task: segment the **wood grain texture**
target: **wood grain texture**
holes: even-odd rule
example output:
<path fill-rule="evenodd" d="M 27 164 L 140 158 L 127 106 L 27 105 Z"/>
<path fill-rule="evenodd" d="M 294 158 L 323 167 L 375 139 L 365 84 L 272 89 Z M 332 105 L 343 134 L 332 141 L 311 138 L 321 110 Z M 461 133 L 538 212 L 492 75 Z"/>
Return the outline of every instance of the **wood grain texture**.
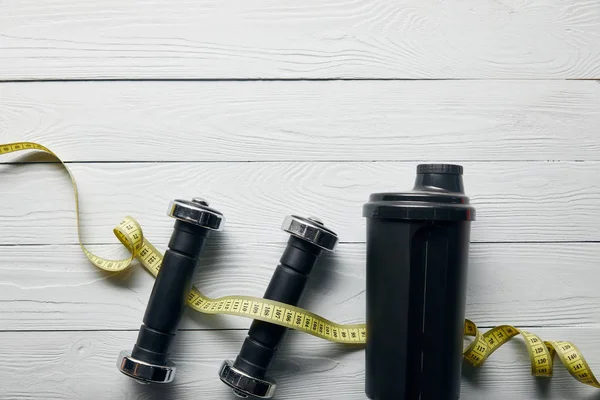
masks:
<path fill-rule="evenodd" d="M 164 251 L 173 223 L 165 214 L 169 200 L 202 195 L 227 216 L 225 231 L 211 238 L 194 282 L 209 296 L 263 294 L 288 237 L 278 229 L 285 214 L 319 215 L 343 240 L 335 255 L 326 255 L 312 274 L 302 306 L 341 323 L 363 322 L 365 315 L 365 222 L 360 209 L 371 192 L 408 190 L 412 186 L 417 162 L 455 162 L 465 165 L 465 185 L 479 216 L 473 226 L 466 315 L 483 328 L 507 323 L 526 328 L 547 340 L 569 340 L 577 344 L 596 373 L 600 373 L 600 296 L 596 287 L 600 277 L 600 131 L 600 57 L 600 9 L 597 0 L 466 0 L 459 2 L 431 0 L 260 0 L 123 2 L 115 0 L 0 1 L 0 81 L 0 143 L 27 140 L 40 142 L 65 157 L 79 182 L 85 242 L 101 256 L 125 255 L 110 230 L 125 214 L 140 220 L 148 238 Z M 251 320 L 232 316 L 208 316 L 186 310 L 173 354 L 179 369 L 175 384 L 159 387 L 134 384 L 115 369 L 116 355 L 134 343 L 154 279 L 138 265 L 122 274 L 106 274 L 93 267 L 78 248 L 72 191 L 65 173 L 51 158 L 38 155 L 1 157 L 0 161 L 0 399 L 124 399 L 235 399 L 216 376 L 220 362 L 237 354 Z M 276 399 L 364 399 L 364 352 L 291 331 L 271 371 L 279 386 Z M 517 338 L 492 356 L 483 369 L 464 368 L 461 399 L 599 400 L 599 391 L 577 383 L 559 364 L 551 381 L 532 379 L 526 349 Z"/>
<path fill-rule="evenodd" d="M 243 78 L 248 79 L 281 78 L 479 78 L 497 79 L 518 78 L 600 78 L 600 11 L 595 0 L 495 0 L 450 2 L 414 0 L 310 0 L 299 3 L 291 0 L 214 1 L 178 1 L 157 0 L 144 3 L 101 0 L 74 3 L 66 0 L 48 2 L 8 0 L 0 6 L 0 79 L 38 79 Z"/>
<path fill-rule="evenodd" d="M 180 332 L 175 345 L 173 360 L 179 368 L 173 384 L 161 386 L 138 385 L 117 371 L 115 362 L 120 350 L 132 348 L 137 332 L 49 332 L 43 335 L 36 333 L 8 332 L 0 333 L 0 350 L 3 356 L 0 360 L 0 389 L 4 397 L 12 400 L 35 399 L 61 400 L 90 399 L 156 400 L 163 399 L 235 399 L 231 392 L 217 377 L 218 369 L 222 360 L 235 357 L 245 336 L 244 331 L 211 331 L 207 332 Z M 351 349 L 293 332 L 287 338 L 272 368 L 272 374 L 278 385 L 275 399 L 362 400 L 366 398 L 364 391 L 364 350 Z M 494 354 L 480 370 L 464 366 L 461 400 L 506 399 L 592 400 L 598 398 L 598 390 L 576 382 L 561 365 L 556 365 L 554 378 L 537 380 L 530 376 L 530 365 L 522 339 L 515 338 Z M 537 328 L 534 332 L 546 340 L 568 340 L 576 343 L 594 370 L 600 369 L 600 331 L 596 328 Z"/>
<path fill-rule="evenodd" d="M 0 330 L 26 331 L 37 330 L 138 330 L 154 281 L 153 277 L 137 265 L 129 271 L 114 275 L 105 274 L 90 264 L 77 246 L 0 246 Z M 600 295 L 594 282 L 600 281 L 600 270 L 596 267 L 600 254 L 600 244 L 569 244 L 474 244 L 471 248 L 467 295 L 467 316 L 481 326 L 491 326 L 509 323 L 522 327 L 541 326 L 600 326 Z M 344 323 L 365 322 L 365 244 L 342 244 L 336 254 L 321 259 L 311 278 L 301 306 L 333 320 Z M 284 248 L 284 244 L 219 245 L 212 243 L 205 252 L 194 283 L 209 296 L 246 295 L 262 297 Z M 208 316 L 189 310 L 180 327 L 184 329 L 246 329 L 250 323 L 249 319 L 226 316 Z M 120 245 L 91 247 L 100 254 L 117 257 L 125 252 Z"/>
<path fill-rule="evenodd" d="M 403 160 L 491 161 L 502 160 L 600 160 L 600 144 L 598 140 L 600 121 L 600 84 L 592 81 L 366 81 L 332 82 L 78 82 L 0 83 L 0 142 L 31 140 L 49 146 L 68 161 L 291 161 L 337 160 L 342 161 Z"/>
<path fill-rule="evenodd" d="M 416 164 L 400 162 L 314 163 L 212 163 L 70 164 L 80 187 L 85 243 L 99 244 L 116 242 L 111 230 L 124 216 L 131 215 L 138 218 L 151 242 L 166 243 L 172 231 L 173 221 L 164 214 L 172 198 L 189 198 L 199 195 L 206 197 L 227 219 L 225 230 L 213 238 L 223 242 L 246 243 L 287 241 L 287 236 L 278 229 L 286 214 L 319 215 L 346 242 L 359 242 L 365 240 L 365 220 L 362 216 L 362 207 L 371 192 L 409 190 L 414 182 Z M 599 241 L 600 211 L 600 162 L 552 162 L 536 163 L 524 162 L 494 163 L 464 162 L 466 188 L 477 211 L 477 221 L 473 225 L 472 240 L 476 242 L 569 241 Z M 0 165 L 3 205 L 0 215 L 0 244 L 72 244 L 77 242 L 73 196 L 69 180 L 59 164 Z"/>

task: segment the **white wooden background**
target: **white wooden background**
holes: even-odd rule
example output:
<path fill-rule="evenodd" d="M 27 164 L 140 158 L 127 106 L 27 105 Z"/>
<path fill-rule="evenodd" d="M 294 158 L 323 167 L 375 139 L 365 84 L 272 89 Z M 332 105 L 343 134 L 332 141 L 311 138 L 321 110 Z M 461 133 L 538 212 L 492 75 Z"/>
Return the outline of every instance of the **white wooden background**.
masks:
<path fill-rule="evenodd" d="M 177 0 L 127 1 L 115 0 L 0 0 L 0 142 L 31 140 L 47 145 L 67 161 L 80 185 L 84 239 L 99 255 L 123 255 L 110 230 L 128 213 L 139 219 L 151 241 L 164 250 L 173 223 L 164 212 L 171 198 L 203 195 L 228 218 L 225 231 L 211 239 L 196 283 L 210 295 L 241 294 L 262 295 L 288 237 L 278 229 L 285 214 L 320 215 L 343 240 L 337 253 L 322 260 L 311 280 L 303 306 L 341 322 L 363 322 L 365 313 L 364 226 L 360 208 L 371 192 L 411 188 L 417 162 L 455 162 L 465 165 L 465 185 L 479 216 L 473 227 L 466 315 L 484 328 L 507 322 L 531 330 L 547 340 L 571 340 L 579 346 L 595 371 L 600 372 L 600 85 L 600 37 L 600 3 L 596 0 Z M 78 248 L 72 194 L 66 173 L 47 156 L 31 154 L 0 158 L 0 399 L 233 399 L 231 393 L 216 377 L 221 360 L 236 356 L 250 321 L 232 317 L 208 317 L 190 311 L 184 316 L 173 357 L 180 368 L 174 384 L 161 387 L 136 385 L 114 367 L 118 351 L 132 347 L 154 279 L 140 268 L 110 276 L 92 267 Z M 364 399 L 364 353 L 291 331 L 272 371 L 279 384 L 277 399 Z M 461 399 L 600 399 L 600 391 L 576 383 L 559 364 L 552 380 L 531 378 L 524 343 L 514 338 L 480 369 L 464 368 Z"/>

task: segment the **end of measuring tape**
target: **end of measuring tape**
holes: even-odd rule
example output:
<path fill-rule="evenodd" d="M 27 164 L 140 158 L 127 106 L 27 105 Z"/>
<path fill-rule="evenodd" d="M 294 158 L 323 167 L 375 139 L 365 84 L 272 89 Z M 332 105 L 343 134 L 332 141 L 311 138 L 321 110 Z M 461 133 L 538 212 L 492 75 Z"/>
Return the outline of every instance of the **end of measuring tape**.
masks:
<path fill-rule="evenodd" d="M 565 341 L 543 341 L 535 334 L 507 325 L 498 326 L 493 328 L 481 335 L 476 325 L 471 320 L 465 320 L 464 335 L 474 337 L 473 341 L 464 351 L 464 358 L 475 367 L 481 367 L 490 355 L 512 338 L 518 335 L 522 336 L 528 351 L 531 362 L 531 374 L 536 377 L 551 377 L 553 373 L 553 356 L 558 355 L 562 363 L 571 375 L 580 382 L 596 388 L 600 388 L 600 383 L 594 375 L 583 355 L 573 343 Z"/>
<path fill-rule="evenodd" d="M 260 298 L 245 296 L 229 296 L 213 299 L 205 296 L 194 286 L 188 297 L 188 305 L 196 311 L 211 314 L 229 314 L 260 320 L 300 331 L 337 343 L 360 344 L 366 343 L 367 333 L 365 324 L 345 325 L 335 323 L 303 309 L 285 304 Z M 557 355 L 570 374 L 578 381 L 600 389 L 600 384 L 580 351 L 573 343 L 565 341 L 543 341 L 536 335 L 508 325 L 497 326 L 482 334 L 472 321 L 466 319 L 464 327 L 464 335 L 474 337 L 473 341 L 464 351 L 464 358 L 475 367 L 481 367 L 490 355 L 513 337 L 522 335 L 530 356 L 532 376 L 552 377 L 554 356 Z M 53 152 L 45 146 L 32 142 L 19 142 L 15 143 L 0 144 L 0 155 L 27 150 L 39 150 L 56 157 L 68 173 L 72 183 L 74 191 L 79 245 L 86 256 L 96 267 L 111 272 L 118 272 L 129 268 L 135 258 L 154 276 L 158 276 L 163 256 L 151 243 L 144 239 L 142 228 L 135 219 L 129 216 L 123 219 L 113 231 L 117 238 L 132 253 L 128 259 L 112 260 L 100 257 L 87 250 L 81 241 L 78 189 L 74 177 L 64 162 Z"/>

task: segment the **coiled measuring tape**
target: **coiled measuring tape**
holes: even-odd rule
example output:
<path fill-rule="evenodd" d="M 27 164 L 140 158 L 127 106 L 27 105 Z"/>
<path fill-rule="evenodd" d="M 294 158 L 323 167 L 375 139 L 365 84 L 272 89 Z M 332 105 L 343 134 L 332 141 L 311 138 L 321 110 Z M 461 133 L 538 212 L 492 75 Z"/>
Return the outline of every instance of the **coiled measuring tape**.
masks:
<path fill-rule="evenodd" d="M 229 314 L 264 321 L 307 333 L 336 343 L 355 344 L 366 344 L 366 324 L 338 324 L 301 308 L 270 300 L 248 296 L 227 296 L 213 299 L 203 295 L 197 288 L 193 287 L 188 297 L 188 306 L 199 312 L 210 314 Z M 474 337 L 463 353 L 465 359 L 476 367 L 481 366 L 491 354 L 512 338 L 520 334 L 524 338 L 531 362 L 531 372 L 534 377 L 552 377 L 554 356 L 557 355 L 570 374 L 581 383 L 600 388 L 600 384 L 580 351 L 573 343 L 565 341 L 543 341 L 535 334 L 507 325 L 497 326 L 482 334 L 472 321 L 465 320 L 464 335 Z M 142 228 L 134 218 L 127 216 L 112 230 L 119 240 L 131 253 L 129 258 L 118 260 L 111 260 L 97 256 L 86 249 L 81 239 L 79 208 L 79 197 L 76 182 L 73 175 L 66 165 L 54 152 L 42 145 L 31 142 L 0 144 L 0 155 L 27 150 L 39 150 L 54 156 L 61 163 L 68 173 L 74 190 L 78 238 L 79 245 L 90 262 L 100 269 L 111 272 L 123 271 L 131 266 L 135 258 L 154 276 L 158 276 L 163 256 L 153 245 L 144 238 Z"/>

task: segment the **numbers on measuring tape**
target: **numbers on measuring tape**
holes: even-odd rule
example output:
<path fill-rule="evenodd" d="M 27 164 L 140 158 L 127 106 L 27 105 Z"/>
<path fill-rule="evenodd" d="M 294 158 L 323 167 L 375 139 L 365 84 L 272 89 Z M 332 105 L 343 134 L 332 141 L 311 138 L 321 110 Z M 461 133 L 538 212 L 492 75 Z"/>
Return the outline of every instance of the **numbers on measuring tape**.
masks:
<path fill-rule="evenodd" d="M 205 296 L 193 286 L 187 298 L 190 307 L 197 311 L 212 314 L 227 314 L 246 317 L 280 325 L 292 329 L 296 329 L 327 340 L 340 343 L 365 344 L 367 337 L 367 330 L 365 324 L 347 325 L 337 324 L 319 316 L 297 307 L 264 299 L 245 296 L 230 296 L 214 299 Z M 571 375 L 580 382 L 598 388 L 600 384 L 592 372 L 583 355 L 572 342 L 560 341 L 543 342 L 538 336 L 508 325 L 497 326 L 482 334 L 472 321 L 465 320 L 464 335 L 476 338 L 463 352 L 465 360 L 478 367 L 484 364 L 488 357 L 510 339 L 518 335 L 522 336 L 529 352 L 532 366 L 532 374 L 536 376 L 552 376 L 554 355 L 558 356 Z M 130 267 L 136 258 L 153 276 L 157 277 L 164 257 L 152 244 L 145 239 L 141 227 L 134 218 L 127 216 L 113 230 L 116 237 L 131 253 L 129 258 L 118 260 L 109 260 L 95 255 L 87 250 L 81 240 L 78 191 L 74 176 L 63 161 L 54 153 L 43 145 L 32 142 L 20 142 L 16 143 L 0 144 L 0 155 L 26 150 L 37 150 L 45 152 L 55 157 L 67 171 L 73 187 L 75 201 L 78 242 L 83 252 L 92 264 L 101 269 L 112 272 L 122 271 Z"/>

